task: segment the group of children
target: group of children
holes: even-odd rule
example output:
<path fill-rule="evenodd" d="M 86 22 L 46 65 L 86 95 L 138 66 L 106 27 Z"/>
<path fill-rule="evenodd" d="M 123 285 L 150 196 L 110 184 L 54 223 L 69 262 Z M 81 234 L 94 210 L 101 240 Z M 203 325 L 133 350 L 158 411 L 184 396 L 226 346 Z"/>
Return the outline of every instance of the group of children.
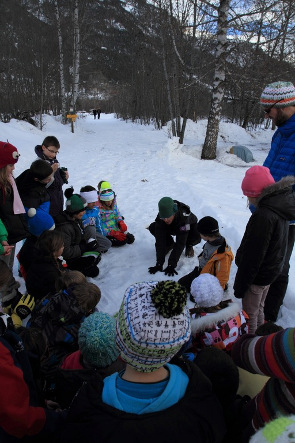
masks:
<path fill-rule="evenodd" d="M 224 237 L 220 234 L 217 220 L 208 216 L 195 221 L 197 232 L 205 242 L 198 265 L 177 283 L 172 281 L 136 283 L 126 290 L 117 320 L 105 313 L 95 312 L 101 296 L 99 288 L 84 277 L 97 277 L 101 255 L 111 247 L 133 243 L 134 239 L 118 209 L 115 193 L 107 181 L 99 182 L 97 191 L 93 186 L 83 186 L 77 195 L 71 187 L 65 190 L 66 203 L 64 210 L 62 185 L 68 181 L 68 172 L 61 169 L 56 159 L 59 143 L 55 137 L 48 137 L 35 149 L 39 158 L 14 181 L 12 173 L 19 156 L 17 149 L 9 143 L 0 142 L 0 237 L 1 241 L 0 282 L 2 311 L 10 314 L 19 336 L 15 335 L 14 327 L 4 313 L 0 319 L 0 346 L 14 373 L 17 367 L 25 375 L 18 380 L 22 396 L 19 408 L 14 403 L 14 399 L 4 399 L 0 406 L 9 417 L 8 421 L 0 419 L 0 437 L 35 435 L 46 432 L 41 438 L 54 438 L 63 426 L 61 441 L 93 441 L 93 434 L 100 434 L 102 441 L 112 441 L 133 434 L 135 440 L 150 441 L 155 428 L 158 433 L 158 441 L 176 441 L 184 436 L 206 442 L 220 442 L 229 437 L 228 418 L 234 407 L 236 388 L 227 392 L 215 383 L 224 371 L 217 363 L 215 376 L 212 369 L 220 354 L 209 353 L 201 365 L 201 350 L 212 348 L 224 355 L 225 366 L 232 375 L 234 362 L 228 357 L 234 349 L 234 359 L 252 371 L 237 352 L 240 336 L 247 337 L 247 331 L 253 334 L 264 323 L 263 308 L 269 286 L 279 273 L 284 259 L 288 221 L 295 219 L 294 178 L 287 178 L 275 183 L 267 167 L 255 166 L 248 170 L 242 183 L 242 191 L 248 198 L 252 213 L 236 256 L 237 272 L 234 285 L 235 296 L 242 299 L 242 309 L 239 303 L 225 300 L 233 254 Z M 11 271 L 15 244 L 25 239 L 18 255 L 21 273 L 25 280 L 28 295 L 21 295 Z M 30 369 L 17 352 L 22 342 L 27 351 L 37 388 L 26 390 L 22 383 L 28 383 Z M 253 415 L 258 413 L 251 401 L 247 413 L 250 417 L 241 426 L 247 438 L 256 430 L 250 423 Z M 18 424 L 13 430 L 10 414 L 14 407 Z M 195 306 L 188 311 L 187 304 L 188 293 Z M 260 371 L 272 377 L 276 373 L 268 368 Z M 274 418 L 278 412 L 275 407 L 268 417 Z M 22 420 L 25 414 L 32 415 L 32 421 Z M 47 413 L 46 402 L 56 410 Z M 22 328 L 22 322 L 30 315 L 26 328 Z M 210 378 L 214 390 L 212 395 L 210 383 L 201 371 Z M 3 380 L 10 381 L 9 374 L 3 372 Z M 264 395 L 260 393 L 260 404 L 264 404 Z M 87 380 L 73 401 L 74 395 Z"/>

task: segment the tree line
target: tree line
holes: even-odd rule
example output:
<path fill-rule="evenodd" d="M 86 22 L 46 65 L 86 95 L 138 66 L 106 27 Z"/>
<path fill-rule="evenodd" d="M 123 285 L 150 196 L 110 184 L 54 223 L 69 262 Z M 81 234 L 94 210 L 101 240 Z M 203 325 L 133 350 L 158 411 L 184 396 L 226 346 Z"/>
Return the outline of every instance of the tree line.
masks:
<path fill-rule="evenodd" d="M 125 1 L 115 0 L 3 0 L 0 17 L 0 119 L 7 122 L 11 117 L 29 120 L 38 114 L 41 129 L 43 113 L 61 114 L 65 123 L 67 112 L 100 107 L 105 112 L 114 112 L 118 117 L 147 124 L 153 123 L 159 129 L 170 120 L 171 134 L 183 142 L 187 119 L 208 118 L 208 126 L 202 154 L 202 158 L 215 158 L 219 121 L 223 118 L 247 128 L 258 126 L 263 118 L 259 105 L 260 94 L 265 84 L 277 80 L 294 81 L 294 44 L 295 4 L 290 0 L 150 0 Z"/>

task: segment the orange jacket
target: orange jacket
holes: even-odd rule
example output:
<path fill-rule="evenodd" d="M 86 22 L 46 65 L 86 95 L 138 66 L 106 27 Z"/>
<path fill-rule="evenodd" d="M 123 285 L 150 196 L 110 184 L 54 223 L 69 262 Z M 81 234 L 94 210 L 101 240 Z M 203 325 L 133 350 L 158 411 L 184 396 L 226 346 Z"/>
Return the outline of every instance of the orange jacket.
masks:
<path fill-rule="evenodd" d="M 223 289 L 224 289 L 229 279 L 231 264 L 234 258 L 233 254 L 230 247 L 225 243 L 218 247 L 211 257 L 201 270 L 200 274 L 208 273 L 217 277 Z"/>

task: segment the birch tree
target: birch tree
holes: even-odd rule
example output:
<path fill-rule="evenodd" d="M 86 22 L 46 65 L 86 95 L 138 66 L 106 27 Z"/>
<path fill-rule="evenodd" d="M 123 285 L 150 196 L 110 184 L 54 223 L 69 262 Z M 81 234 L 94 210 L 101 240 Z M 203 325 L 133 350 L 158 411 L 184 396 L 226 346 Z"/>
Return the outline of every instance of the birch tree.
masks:
<path fill-rule="evenodd" d="M 62 33 L 60 12 L 58 4 L 58 0 L 54 0 L 54 5 L 56 22 L 57 26 L 58 43 L 59 51 L 59 71 L 60 81 L 61 99 L 61 103 L 62 121 L 65 125 L 66 121 L 66 111 L 67 113 L 66 104 L 67 103 L 66 96 L 66 91 L 64 71 L 64 63 L 63 44 Z"/>

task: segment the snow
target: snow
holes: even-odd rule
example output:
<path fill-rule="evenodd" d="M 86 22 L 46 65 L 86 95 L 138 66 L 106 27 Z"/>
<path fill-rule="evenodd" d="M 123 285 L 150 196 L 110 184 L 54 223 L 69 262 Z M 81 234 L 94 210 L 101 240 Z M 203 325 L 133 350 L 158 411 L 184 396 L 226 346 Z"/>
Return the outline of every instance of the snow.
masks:
<path fill-rule="evenodd" d="M 251 212 L 247 209 L 247 199 L 243 196 L 240 185 L 247 168 L 255 164 L 262 164 L 268 152 L 273 132 L 270 128 L 249 132 L 232 123 L 221 122 L 218 140 L 217 159 L 213 161 L 201 160 L 201 151 L 205 136 L 207 121 L 202 119 L 196 123 L 188 121 L 184 145 L 179 145 L 177 138 L 169 138 L 170 130 L 169 125 L 160 131 L 151 126 L 122 121 L 115 118 L 113 114 L 101 114 L 99 121 L 87 113 L 86 117 L 77 119 L 75 123 L 75 134 L 70 133 L 70 125 L 62 125 L 59 118 L 51 116 L 43 116 L 45 125 L 42 131 L 25 122 L 13 120 L 9 123 L 0 123 L 1 140 L 7 140 L 18 148 L 21 155 L 14 172 L 15 178 L 36 159 L 34 148 L 48 135 L 54 135 L 60 140 L 61 148 L 58 157 L 61 166 L 67 167 L 70 175 L 69 185 L 73 185 L 75 192 L 79 193 L 81 187 L 87 185 L 97 187 L 98 181 L 105 180 L 110 182 L 117 195 L 118 206 L 125 219 L 129 232 L 135 235 L 135 243 L 118 248 L 113 248 L 104 255 L 99 265 L 100 273 L 96 279 L 88 279 L 97 284 L 103 293 L 98 308 L 113 315 L 118 310 L 125 290 L 131 284 L 138 281 L 172 279 L 159 272 L 152 277 L 148 272 L 148 267 L 155 265 L 155 252 L 154 239 L 146 228 L 157 216 L 157 203 L 162 196 L 169 196 L 188 204 L 199 219 L 207 215 L 215 217 L 219 222 L 220 230 L 232 248 L 234 255 L 239 245 Z M 284 303 L 280 313 L 278 323 L 284 327 L 294 326 L 295 296 L 294 253 L 291 260 L 290 281 Z M 190 271 L 198 264 L 197 256 L 201 251 L 203 242 L 195 247 L 195 258 L 187 258 L 182 254 L 177 267 L 178 275 L 172 278 L 176 280 Z M 234 155 L 228 153 L 230 147 L 237 144 L 246 146 L 252 151 L 255 161 L 247 164 Z M 237 267 L 233 263 L 226 298 L 234 298 L 232 287 Z M 14 266 L 14 272 L 17 277 L 17 260 Z M 24 291 L 24 284 L 21 278 L 16 277 L 21 283 Z"/>

